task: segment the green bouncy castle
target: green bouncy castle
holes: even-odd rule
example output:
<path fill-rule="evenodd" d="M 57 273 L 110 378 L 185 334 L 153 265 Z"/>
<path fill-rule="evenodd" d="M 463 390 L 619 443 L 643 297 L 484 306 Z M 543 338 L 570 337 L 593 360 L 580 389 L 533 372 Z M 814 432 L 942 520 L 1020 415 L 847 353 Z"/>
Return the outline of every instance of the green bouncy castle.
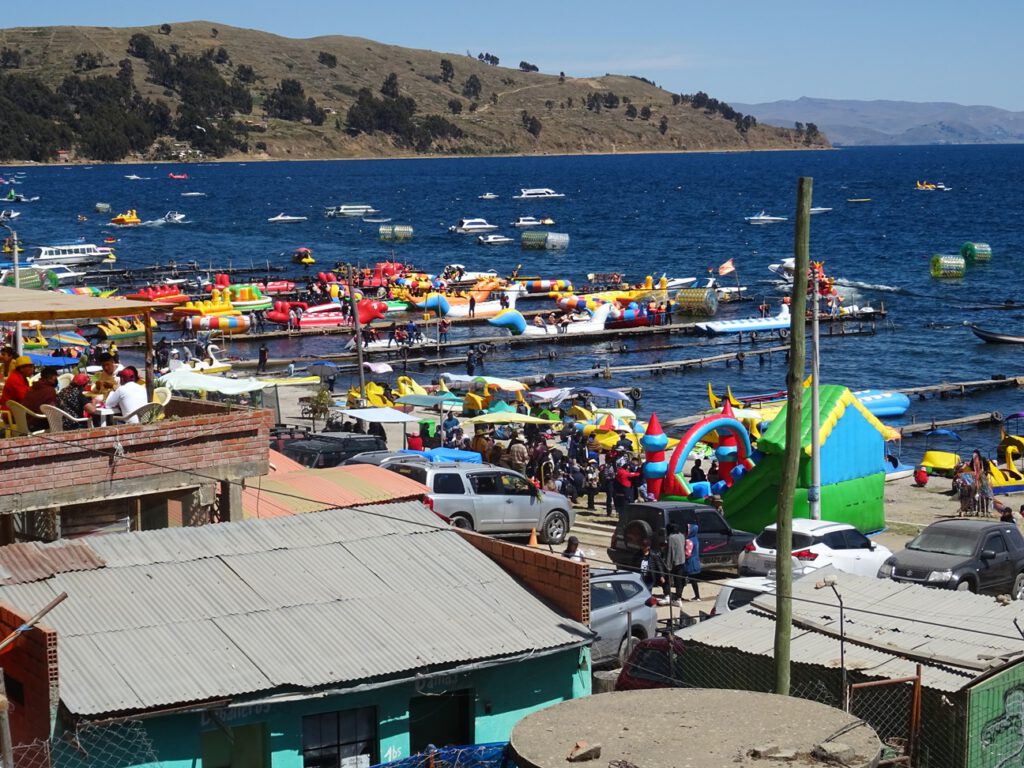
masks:
<path fill-rule="evenodd" d="M 852 524 L 865 534 L 884 528 L 885 440 L 889 430 L 871 414 L 847 388 L 836 385 L 821 385 L 820 392 L 821 517 L 826 520 Z M 723 495 L 724 511 L 730 523 L 741 530 L 756 532 L 776 521 L 777 502 L 786 440 L 786 416 L 788 408 L 784 407 L 757 442 L 754 466 Z M 809 517 L 807 491 L 811 484 L 811 390 L 805 387 L 802 401 L 801 451 L 793 509 L 793 518 Z"/>

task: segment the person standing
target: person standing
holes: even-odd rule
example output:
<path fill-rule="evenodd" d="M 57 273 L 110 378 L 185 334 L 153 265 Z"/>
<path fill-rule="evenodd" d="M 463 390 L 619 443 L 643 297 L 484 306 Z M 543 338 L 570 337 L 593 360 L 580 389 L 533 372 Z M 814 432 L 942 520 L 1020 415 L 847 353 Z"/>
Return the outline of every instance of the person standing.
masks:
<path fill-rule="evenodd" d="M 258 362 L 256 370 L 257 373 L 261 373 L 266 372 L 268 360 L 269 352 L 267 345 L 264 343 L 259 347 L 258 356 Z"/>
<path fill-rule="evenodd" d="M 600 475 L 596 459 L 588 459 L 587 464 L 583 471 L 584 478 L 583 491 L 587 495 L 588 503 L 587 510 L 595 510 L 595 496 L 599 489 L 600 485 Z"/>
<path fill-rule="evenodd" d="M 624 464 L 616 470 L 613 485 L 613 500 L 616 511 L 620 518 L 624 512 L 633 495 L 632 480 L 640 476 L 640 472 L 631 470 L 629 465 Z"/>
<path fill-rule="evenodd" d="M 439 341 L 446 344 L 449 340 L 449 333 L 451 326 L 451 321 L 446 318 L 442 318 L 438 323 Z"/>
<path fill-rule="evenodd" d="M 690 472 L 689 479 L 691 486 L 696 483 L 703 482 L 707 480 L 706 474 L 702 468 L 702 463 L 700 459 L 696 459 Z"/>
<path fill-rule="evenodd" d="M 468 317 L 475 317 L 475 313 L 476 301 L 475 297 L 471 294 L 469 298 L 468 305 Z"/>
<path fill-rule="evenodd" d="M 642 545 L 635 558 L 633 568 L 637 571 L 648 590 L 653 593 L 656 587 L 661 586 L 668 596 L 666 569 L 663 560 L 657 552 L 652 549 L 650 537 L 642 540 Z"/>
<path fill-rule="evenodd" d="M 682 590 L 686 583 L 692 584 L 694 597 L 693 601 L 700 601 L 699 586 L 699 576 L 701 572 L 700 551 L 700 545 L 698 535 L 698 525 L 689 523 L 688 527 L 685 548 L 685 562 L 684 566 L 685 580 L 684 586 L 680 587 L 679 596 L 682 601 Z"/>
<path fill-rule="evenodd" d="M 562 557 L 579 562 L 586 562 L 586 558 L 579 546 L 579 538 L 573 535 L 568 537 L 566 548 L 562 553 Z"/>
<path fill-rule="evenodd" d="M 666 526 L 667 537 L 667 565 L 672 582 L 671 587 L 675 594 L 672 604 L 677 605 L 683 601 L 682 591 L 686 581 L 685 567 L 686 559 L 686 538 L 677 525 L 671 523 Z"/>

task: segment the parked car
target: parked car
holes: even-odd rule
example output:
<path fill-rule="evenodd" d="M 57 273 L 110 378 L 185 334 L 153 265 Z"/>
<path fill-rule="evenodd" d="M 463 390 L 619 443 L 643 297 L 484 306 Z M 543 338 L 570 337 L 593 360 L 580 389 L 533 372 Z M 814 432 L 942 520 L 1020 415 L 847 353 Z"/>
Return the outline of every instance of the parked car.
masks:
<path fill-rule="evenodd" d="M 793 575 L 803 575 L 828 565 L 844 572 L 868 576 L 876 575 L 880 566 L 893 553 L 885 547 L 872 541 L 850 524 L 802 518 L 793 519 L 792 550 Z M 773 524 L 766 527 L 744 551 L 739 560 L 739 571 L 741 576 L 767 575 L 776 569 L 777 525 Z"/>
<path fill-rule="evenodd" d="M 591 616 L 590 621 L 591 628 L 599 635 L 592 646 L 592 663 L 596 665 L 614 661 L 624 663 L 637 642 L 655 636 L 657 628 L 657 599 L 650 594 L 639 575 L 633 572 L 604 569 L 590 569 Z"/>
<path fill-rule="evenodd" d="M 622 668 L 615 684 L 615 691 L 676 687 L 682 687 L 683 667 L 685 657 L 683 640 L 673 635 L 666 637 L 649 638 L 638 643 L 633 649 Z"/>
<path fill-rule="evenodd" d="M 575 511 L 567 498 L 559 494 L 538 489 L 521 474 L 501 467 L 463 462 L 440 462 L 427 464 L 415 460 L 386 463 L 384 468 L 422 483 L 432 490 L 426 499 L 436 513 L 448 519 L 452 525 L 490 534 L 524 534 L 536 529 L 540 542 L 556 545 L 564 540 L 575 519 Z"/>
<path fill-rule="evenodd" d="M 424 463 L 428 463 L 432 460 L 425 455 L 412 452 L 381 450 L 373 450 L 357 454 L 345 460 L 343 465 L 364 464 L 370 464 L 378 466 L 384 466 L 389 463 L 397 461 L 418 461 Z"/>
<path fill-rule="evenodd" d="M 715 603 L 707 617 L 712 617 L 725 614 L 743 608 L 760 595 L 775 592 L 776 582 L 774 578 L 758 576 L 730 579 L 722 583 Z"/>
<path fill-rule="evenodd" d="M 306 439 L 284 441 L 280 448 L 283 454 L 306 467 L 317 468 L 336 467 L 349 458 L 363 452 L 383 450 L 387 447 L 384 439 L 375 435 L 351 433 L 340 435 L 329 435 L 317 434 Z"/>
<path fill-rule="evenodd" d="M 1014 524 L 974 519 L 951 519 L 935 522 L 926 527 L 901 551 L 889 557 L 877 572 L 878 577 L 948 589 L 967 590 L 977 593 L 1009 594 L 1015 599 L 1024 599 L 1024 538 Z"/>
<path fill-rule="evenodd" d="M 697 523 L 702 567 L 735 567 L 740 553 L 753 539 L 753 534 L 733 529 L 719 511 L 712 507 L 690 502 L 650 502 L 632 504 L 625 509 L 615 529 L 607 552 L 610 559 L 618 566 L 628 568 L 633 566 L 644 539 L 650 538 L 654 549 L 659 550 L 663 546 L 667 538 L 666 528 L 669 523 L 675 524 L 685 534 L 687 524 Z"/>

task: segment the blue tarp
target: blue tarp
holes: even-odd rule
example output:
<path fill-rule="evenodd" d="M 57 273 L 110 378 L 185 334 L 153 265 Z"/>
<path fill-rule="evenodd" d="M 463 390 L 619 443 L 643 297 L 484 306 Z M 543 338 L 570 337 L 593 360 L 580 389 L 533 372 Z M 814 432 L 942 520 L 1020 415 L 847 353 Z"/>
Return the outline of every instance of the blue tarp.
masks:
<path fill-rule="evenodd" d="M 74 367 L 83 362 L 83 358 L 63 357 L 58 357 L 27 352 L 26 354 L 33 362 L 36 366 L 51 366 L 60 368 L 65 367 Z"/>
<path fill-rule="evenodd" d="M 430 457 L 432 461 L 437 462 L 460 461 L 472 463 L 482 463 L 482 459 L 479 453 L 472 451 L 466 451 L 442 447 L 438 447 L 424 452 L 424 454 Z"/>

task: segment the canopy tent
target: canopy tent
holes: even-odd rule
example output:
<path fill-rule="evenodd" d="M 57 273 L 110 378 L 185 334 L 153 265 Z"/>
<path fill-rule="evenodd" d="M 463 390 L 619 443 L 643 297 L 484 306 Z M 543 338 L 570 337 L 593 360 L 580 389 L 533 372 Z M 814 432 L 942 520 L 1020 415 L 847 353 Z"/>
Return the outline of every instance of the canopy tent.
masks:
<path fill-rule="evenodd" d="M 529 415 L 516 412 L 493 412 L 471 418 L 465 420 L 465 423 L 478 424 L 534 424 L 551 426 L 557 424 L 557 422 Z"/>
<path fill-rule="evenodd" d="M 85 358 L 68 357 L 38 354 L 29 352 L 24 353 L 29 357 L 36 366 L 51 366 L 59 368 L 70 367 L 76 366 L 83 362 Z"/>
<path fill-rule="evenodd" d="M 199 373 L 185 368 L 179 368 L 169 373 L 165 374 L 159 378 L 159 384 L 178 391 L 202 391 L 230 395 L 237 395 L 262 390 L 266 387 L 267 383 L 254 378 L 240 379 L 231 379 L 220 376 Z"/>
<path fill-rule="evenodd" d="M 572 395 L 587 395 L 594 398 L 599 398 L 620 401 L 627 401 L 630 399 L 628 395 L 618 390 L 607 389 L 597 387 L 586 386 L 582 387 L 576 387 L 572 389 Z"/>
<path fill-rule="evenodd" d="M 528 386 L 525 384 L 516 380 L 487 376 L 472 376 L 447 373 L 441 373 L 442 378 L 446 379 L 453 383 L 468 386 L 475 383 L 484 385 L 493 386 L 506 391 L 517 392 L 528 390 Z"/>
<path fill-rule="evenodd" d="M 407 414 L 393 408 L 387 407 L 371 407 L 369 408 L 359 408 L 343 409 L 339 412 L 343 414 L 363 421 L 377 423 L 417 423 L 421 420 L 418 417 Z"/>
<path fill-rule="evenodd" d="M 445 392 L 444 394 L 432 395 L 410 394 L 399 397 L 395 402 L 400 405 L 405 405 L 429 408 L 448 403 L 456 403 L 461 402 L 460 398 L 450 392 Z"/>
<path fill-rule="evenodd" d="M 111 298 L 107 298 L 23 289 L 0 286 L 0 321 L 77 319 L 82 318 L 99 318 L 145 314 L 155 309 L 168 309 L 166 304 Z"/>

